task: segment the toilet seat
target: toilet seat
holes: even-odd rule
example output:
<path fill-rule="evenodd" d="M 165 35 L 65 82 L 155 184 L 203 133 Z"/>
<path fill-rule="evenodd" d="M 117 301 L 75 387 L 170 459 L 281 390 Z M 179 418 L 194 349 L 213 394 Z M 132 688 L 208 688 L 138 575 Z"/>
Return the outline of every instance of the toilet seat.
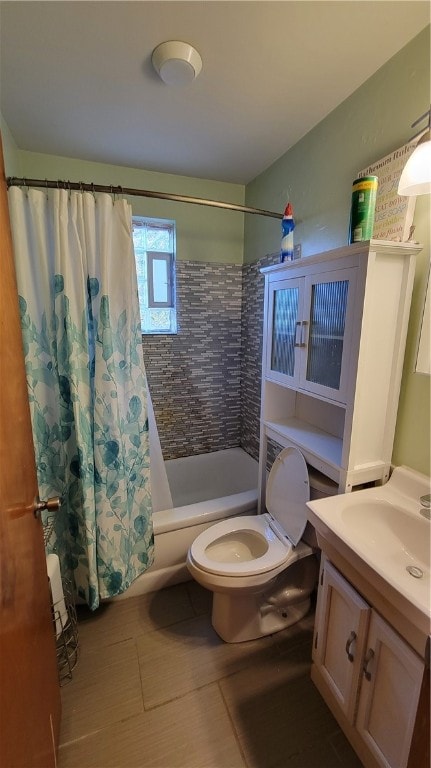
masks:
<path fill-rule="evenodd" d="M 306 503 L 309 499 L 309 486 L 307 465 L 300 451 L 295 448 L 286 448 L 278 455 L 270 472 L 267 488 L 266 501 L 268 512 L 258 515 L 229 518 L 208 528 L 195 539 L 190 548 L 189 555 L 192 562 L 204 571 L 221 576 L 244 576 L 257 575 L 284 568 L 296 560 L 312 553 L 312 549 L 300 541 L 307 522 L 307 512 Z"/>
<path fill-rule="evenodd" d="M 268 572 L 296 558 L 291 544 L 288 540 L 282 541 L 270 527 L 271 517 L 267 513 L 260 515 L 253 515 L 227 519 L 215 524 L 201 533 L 193 542 L 189 551 L 192 561 L 201 569 L 214 574 L 230 576 L 245 576 Z M 260 556 L 249 560 L 225 562 L 213 559 L 207 553 L 208 548 L 212 545 L 230 535 L 234 538 L 235 532 L 249 531 L 261 537 L 263 544 L 266 544 L 266 551 Z"/>
<path fill-rule="evenodd" d="M 286 536 L 294 546 L 298 544 L 304 532 L 307 522 L 307 509 L 306 504 L 310 499 L 309 473 L 304 457 L 298 449 L 293 447 L 289 447 L 284 449 L 277 455 L 270 472 L 267 484 L 266 499 L 266 508 L 275 521 L 273 527 L 279 535 Z"/>

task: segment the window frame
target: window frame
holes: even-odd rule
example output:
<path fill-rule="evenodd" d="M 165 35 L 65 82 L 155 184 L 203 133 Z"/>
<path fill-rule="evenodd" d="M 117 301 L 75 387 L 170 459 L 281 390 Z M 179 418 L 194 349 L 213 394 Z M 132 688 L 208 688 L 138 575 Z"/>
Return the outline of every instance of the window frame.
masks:
<path fill-rule="evenodd" d="M 146 251 L 147 261 L 147 269 L 148 281 L 147 285 L 148 291 L 148 308 L 162 308 L 175 309 L 173 290 L 173 254 L 168 252 L 152 251 Z M 154 263 L 158 261 L 166 263 L 166 291 L 167 297 L 166 301 L 156 301 L 154 298 Z"/>

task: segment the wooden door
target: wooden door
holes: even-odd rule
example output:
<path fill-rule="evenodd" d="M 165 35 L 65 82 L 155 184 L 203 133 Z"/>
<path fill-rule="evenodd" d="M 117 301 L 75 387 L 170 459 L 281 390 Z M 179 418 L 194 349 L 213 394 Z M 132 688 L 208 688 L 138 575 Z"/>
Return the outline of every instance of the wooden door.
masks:
<path fill-rule="evenodd" d="M 12 250 L 2 147 L 0 135 L 0 258 L 1 262 L 0 297 L 0 765 L 6 768 L 50 768 L 55 765 L 61 709 L 54 634 L 52 623 L 42 526 L 33 513 L 37 484 L 18 307 L 18 299 Z"/>
<path fill-rule="evenodd" d="M 370 611 L 369 606 L 332 565 L 323 557 L 319 587 L 314 641 L 313 646 L 313 661 L 326 687 L 335 699 L 349 722 L 353 723 L 354 719 L 361 666 Z"/>
<path fill-rule="evenodd" d="M 373 610 L 371 618 L 367 644 L 367 652 L 364 663 L 364 673 L 362 678 L 356 727 L 369 749 L 380 765 L 395 768 L 403 768 L 407 766 L 424 671 L 424 663 L 394 630 L 377 614 Z"/>

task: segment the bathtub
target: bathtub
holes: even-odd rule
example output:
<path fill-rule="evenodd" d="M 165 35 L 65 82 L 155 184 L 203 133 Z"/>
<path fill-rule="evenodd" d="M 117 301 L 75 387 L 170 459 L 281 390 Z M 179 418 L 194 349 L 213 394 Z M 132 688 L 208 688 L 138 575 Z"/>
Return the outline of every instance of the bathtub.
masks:
<path fill-rule="evenodd" d="M 233 516 L 257 513 L 258 463 L 241 448 L 231 448 L 215 452 L 166 461 L 166 469 L 173 502 L 173 509 L 156 512 L 153 517 L 155 541 L 155 557 L 153 565 L 144 573 L 136 579 L 127 591 L 116 599 L 127 598 L 154 591 L 191 578 L 186 567 L 186 557 L 188 549 L 197 535 L 217 521 Z"/>

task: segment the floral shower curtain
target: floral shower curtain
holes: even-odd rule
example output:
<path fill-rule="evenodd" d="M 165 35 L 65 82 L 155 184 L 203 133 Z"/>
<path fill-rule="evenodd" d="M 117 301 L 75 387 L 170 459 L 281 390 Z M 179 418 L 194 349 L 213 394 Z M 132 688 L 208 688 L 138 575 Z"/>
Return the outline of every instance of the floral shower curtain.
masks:
<path fill-rule="evenodd" d="M 153 562 L 153 539 L 149 460 L 148 395 L 142 351 L 135 265 L 131 232 L 131 208 L 125 200 L 114 200 L 109 196 L 58 189 L 51 192 L 10 188 L 9 197 L 25 357 L 40 497 L 62 496 L 62 509 L 56 514 L 54 551 L 59 555 L 63 573 L 73 577 L 77 594 L 94 610 L 101 599 L 121 593 Z"/>

